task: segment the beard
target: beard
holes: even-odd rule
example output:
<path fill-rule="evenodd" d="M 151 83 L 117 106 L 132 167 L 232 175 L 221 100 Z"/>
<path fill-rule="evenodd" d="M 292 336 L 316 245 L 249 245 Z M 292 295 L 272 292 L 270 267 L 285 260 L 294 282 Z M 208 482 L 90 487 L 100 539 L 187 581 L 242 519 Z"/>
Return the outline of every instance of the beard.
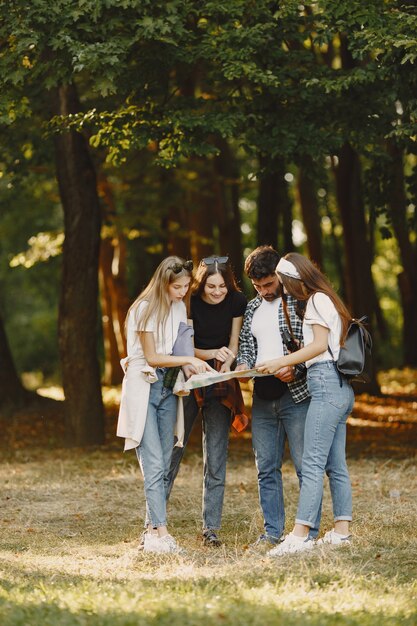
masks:
<path fill-rule="evenodd" d="M 264 298 L 267 302 L 271 302 L 273 301 L 281 296 L 280 291 L 279 289 L 277 290 L 271 294 L 269 294 L 265 296 L 263 296 L 263 300 Z"/>

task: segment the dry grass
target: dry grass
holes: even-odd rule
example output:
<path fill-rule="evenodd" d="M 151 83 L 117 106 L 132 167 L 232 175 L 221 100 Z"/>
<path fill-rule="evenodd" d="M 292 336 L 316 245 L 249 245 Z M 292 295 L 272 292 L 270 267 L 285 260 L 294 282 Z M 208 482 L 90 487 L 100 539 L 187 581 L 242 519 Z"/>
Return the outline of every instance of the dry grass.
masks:
<path fill-rule="evenodd" d="M 126 455 L 114 450 L 92 452 L 60 450 L 46 452 L 38 449 L 22 451 L 0 465 L 2 493 L 0 565 L 0 622 L 2 626 L 63 624 L 162 625 L 226 624 L 261 625 L 387 625 L 417 623 L 417 543 L 415 524 L 417 517 L 416 466 L 415 459 L 355 459 L 350 462 L 355 504 L 354 546 L 342 550 L 318 549 L 313 554 L 272 560 L 247 548 L 261 530 L 254 465 L 249 440 L 232 439 L 222 537 L 225 545 L 217 550 L 202 547 L 200 540 L 201 460 L 198 450 L 191 451 L 181 469 L 170 505 L 171 530 L 187 552 L 181 556 L 140 555 L 137 550 L 144 504 L 142 480 L 133 454 Z M 298 490 L 292 465 L 287 460 L 284 471 L 289 526 L 293 518 Z M 331 528 L 330 497 L 326 491 L 323 529 Z"/>

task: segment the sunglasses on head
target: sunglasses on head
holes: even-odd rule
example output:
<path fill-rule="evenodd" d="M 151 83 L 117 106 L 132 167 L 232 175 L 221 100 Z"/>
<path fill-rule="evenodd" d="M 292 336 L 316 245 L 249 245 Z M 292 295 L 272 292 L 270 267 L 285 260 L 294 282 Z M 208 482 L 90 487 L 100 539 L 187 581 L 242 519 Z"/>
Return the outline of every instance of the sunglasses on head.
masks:
<path fill-rule="evenodd" d="M 229 261 L 229 257 L 227 256 L 210 256 L 212 257 L 207 257 L 202 259 L 202 261 L 206 266 L 217 263 L 218 264 L 225 264 Z"/>
<path fill-rule="evenodd" d="M 192 260 L 188 260 L 183 263 L 176 263 L 169 267 L 170 271 L 171 270 L 176 274 L 177 274 L 184 270 L 191 272 L 193 269 L 193 262 Z"/>

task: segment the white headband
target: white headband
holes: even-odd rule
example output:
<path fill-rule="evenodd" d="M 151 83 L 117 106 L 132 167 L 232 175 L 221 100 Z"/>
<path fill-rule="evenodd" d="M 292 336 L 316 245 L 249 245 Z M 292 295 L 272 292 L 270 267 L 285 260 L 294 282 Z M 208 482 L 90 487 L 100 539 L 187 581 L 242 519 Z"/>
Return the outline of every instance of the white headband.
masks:
<path fill-rule="evenodd" d="M 276 273 L 280 273 L 286 276 L 300 280 L 301 280 L 300 274 L 294 264 L 284 258 L 281 258 L 276 268 Z"/>

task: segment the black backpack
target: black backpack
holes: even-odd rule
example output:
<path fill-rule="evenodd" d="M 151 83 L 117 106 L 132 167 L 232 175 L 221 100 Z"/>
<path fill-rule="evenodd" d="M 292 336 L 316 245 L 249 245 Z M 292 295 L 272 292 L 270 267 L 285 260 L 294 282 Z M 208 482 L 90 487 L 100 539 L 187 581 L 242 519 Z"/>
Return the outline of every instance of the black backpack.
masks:
<path fill-rule="evenodd" d="M 371 379 L 371 361 L 372 339 L 370 334 L 364 324 L 369 320 L 365 315 L 359 319 L 352 319 L 347 332 L 344 344 L 340 349 L 339 356 L 336 365 L 339 372 L 353 382 L 369 383 Z"/>

